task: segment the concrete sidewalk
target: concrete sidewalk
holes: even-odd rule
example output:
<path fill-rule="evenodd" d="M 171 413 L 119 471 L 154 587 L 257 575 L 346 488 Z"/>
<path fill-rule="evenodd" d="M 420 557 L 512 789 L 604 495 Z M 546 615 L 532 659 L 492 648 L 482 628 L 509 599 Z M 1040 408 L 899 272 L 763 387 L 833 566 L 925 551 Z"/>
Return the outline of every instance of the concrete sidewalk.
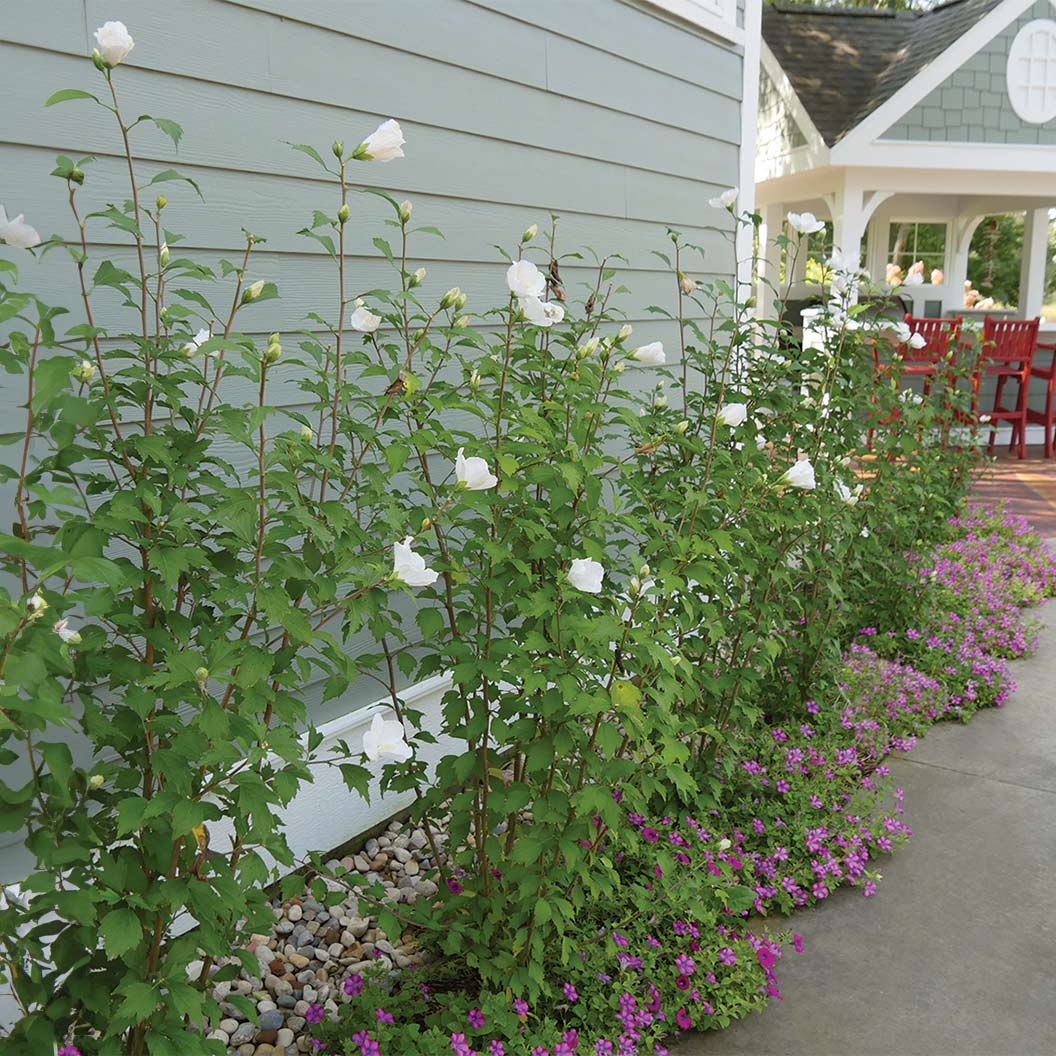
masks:
<path fill-rule="evenodd" d="M 1056 1055 L 1056 601 L 1032 613 L 1046 622 L 1035 655 L 1012 665 L 1018 689 L 1004 709 L 980 712 L 967 727 L 946 723 L 933 728 L 912 752 L 889 760 L 895 782 L 905 790 L 906 820 L 914 832 L 908 844 L 882 863 L 879 895 L 867 899 L 855 890 L 843 890 L 820 906 L 792 917 L 789 926 L 804 936 L 805 954 L 786 953 L 777 970 L 784 1000 L 724 1030 L 693 1036 L 672 1049 L 677 1056 L 736 1054 L 802 1056 L 1040 1056 Z"/>

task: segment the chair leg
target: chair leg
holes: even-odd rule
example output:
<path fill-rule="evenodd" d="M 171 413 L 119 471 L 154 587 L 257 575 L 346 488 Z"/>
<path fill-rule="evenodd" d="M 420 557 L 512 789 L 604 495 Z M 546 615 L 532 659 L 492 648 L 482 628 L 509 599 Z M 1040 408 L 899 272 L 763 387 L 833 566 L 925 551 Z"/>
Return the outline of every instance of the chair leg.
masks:
<path fill-rule="evenodd" d="M 1022 461 L 1026 456 L 1026 446 L 1025 442 L 1027 419 L 1027 401 L 1029 382 L 1029 366 L 1019 375 L 1019 392 L 1017 404 L 1018 417 L 1015 422 L 1019 432 L 1018 457 Z"/>
<path fill-rule="evenodd" d="M 1003 392 L 1006 380 L 1005 375 L 999 375 L 997 379 L 993 405 L 992 414 L 996 414 L 1002 405 Z M 992 418 L 988 447 L 988 453 L 993 454 L 996 441 L 996 418 Z"/>
<path fill-rule="evenodd" d="M 1046 402 L 1043 426 L 1044 432 L 1044 458 L 1053 458 L 1053 433 L 1055 429 L 1053 412 L 1054 390 L 1056 386 L 1056 370 L 1054 370 L 1047 383 Z"/>

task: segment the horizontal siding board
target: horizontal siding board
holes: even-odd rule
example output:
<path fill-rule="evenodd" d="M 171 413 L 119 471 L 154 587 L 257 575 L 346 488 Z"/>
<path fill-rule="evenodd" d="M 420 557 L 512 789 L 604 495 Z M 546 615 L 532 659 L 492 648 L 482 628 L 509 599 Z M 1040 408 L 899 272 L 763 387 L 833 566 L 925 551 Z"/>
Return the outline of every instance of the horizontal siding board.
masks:
<path fill-rule="evenodd" d="M 173 181 L 153 186 L 147 194 L 150 202 L 158 192 L 168 197 L 164 226 L 185 236 L 179 247 L 228 250 L 240 243 L 244 226 L 267 238 L 266 251 L 317 255 L 323 252 L 317 243 L 296 233 L 298 225 L 309 223 L 315 208 L 336 212 L 336 185 L 264 173 L 249 181 L 240 173 L 178 164 L 179 170 L 200 184 L 205 198 L 204 205 L 189 185 Z M 540 208 L 414 195 L 414 224 L 438 226 L 444 238 L 421 232 L 410 238 L 409 261 L 412 267 L 437 261 L 498 260 L 495 243 L 514 249 L 522 232 L 533 222 L 548 231 L 550 212 Z M 652 252 L 669 247 L 663 223 L 604 217 L 588 213 L 561 214 L 557 227 L 559 253 L 590 248 L 600 255 L 619 251 L 630 270 L 657 268 Z M 75 233 L 64 181 L 47 176 L 54 165 L 54 152 L 32 147 L 11 147 L 4 151 L 4 184 L 22 190 L 18 200 L 8 203 L 32 218 L 39 228 L 72 237 Z M 370 241 L 376 234 L 396 244 L 399 232 L 383 224 L 393 216 L 390 205 L 373 194 L 351 195 L 352 220 L 346 230 L 346 244 L 353 255 L 382 258 Z M 115 192 L 128 178 L 123 158 L 99 157 L 86 168 L 87 178 L 76 197 L 82 215 L 99 209 L 115 199 Z M 704 246 L 712 260 L 721 260 L 727 249 L 726 236 L 719 230 L 685 224 L 680 228 L 690 241 Z M 125 242 L 124 236 L 97 220 L 89 223 L 89 236 L 95 243 Z M 140 166 L 141 185 L 171 163 L 160 162 Z M 705 208 L 702 213 L 729 228 L 727 212 Z"/>
<path fill-rule="evenodd" d="M 482 86 L 480 74 L 348 37 L 340 37 L 314 26 L 255 16 L 244 9 L 230 7 L 250 20 L 249 47 L 263 33 L 270 38 L 262 53 L 246 65 L 217 62 L 193 48 L 169 49 L 152 69 L 134 51 L 119 76 L 121 83 L 152 72 L 294 99 L 421 123 L 618 163 L 630 158 L 647 159 L 659 170 L 685 173 L 686 160 L 716 144 L 736 145 L 739 137 L 738 107 L 718 108 L 702 96 L 701 104 L 710 118 L 707 135 L 669 125 L 657 130 L 655 120 L 571 98 L 558 98 L 542 90 L 490 77 Z M 194 0 L 167 8 L 183 22 L 167 32 L 191 40 L 197 31 L 191 8 L 204 3 L 204 11 L 222 10 L 211 0 Z M 351 145 L 373 130 L 369 122 L 361 128 L 349 127 L 343 136 Z M 93 72 L 76 51 L 79 82 Z M 481 91 L 487 89 L 487 106 L 481 106 Z M 623 75 L 618 68 L 608 74 L 612 80 Z M 278 55 L 267 69 L 269 51 Z M 253 101 L 242 116 L 253 116 Z M 385 70 L 384 78 L 374 75 L 379 66 Z M 681 113 L 681 107 L 666 109 L 669 114 Z"/>
<path fill-rule="evenodd" d="M 290 332 L 306 324 L 309 312 L 332 316 L 336 287 L 333 262 L 324 256 L 297 258 L 267 252 L 266 247 L 253 253 L 248 270 L 250 280 L 274 281 L 278 285 L 280 297 L 249 306 L 238 315 L 239 325 L 264 333 L 272 331 Z M 457 284 L 468 297 L 467 313 L 483 312 L 505 302 L 508 292 L 504 279 L 505 262 L 438 263 L 429 275 L 426 284 L 417 291 L 426 303 L 437 300 L 449 288 Z M 75 271 L 68 257 L 54 252 L 33 263 L 23 262 L 20 288 L 37 290 L 49 303 L 69 309 L 78 319 L 79 294 L 74 284 Z M 649 304 L 673 307 L 674 285 L 671 275 L 663 270 L 618 273 L 614 283 L 628 286 L 629 293 L 613 297 L 615 306 L 638 318 Z M 373 260 L 354 258 L 345 262 L 346 290 L 351 298 L 389 282 Z M 117 333 L 135 326 L 138 314 L 120 307 L 120 294 L 104 287 L 96 293 L 108 327 Z M 565 264 L 561 272 L 569 303 L 583 302 L 595 282 L 596 269 Z M 137 266 L 133 248 L 111 247 L 114 251 L 90 255 L 90 272 L 105 258 L 135 274 Z M 224 307 L 233 285 L 181 283 L 189 288 L 201 290 L 207 297 Z M 220 254 L 203 252 L 195 255 L 196 261 L 219 271 Z"/>
<path fill-rule="evenodd" d="M 646 4 L 637 5 L 617 0 L 535 0 L 527 6 L 522 0 L 468 0 L 473 5 L 539 25 L 549 31 L 666 73 L 672 77 L 716 91 L 740 96 L 740 56 L 733 47 L 687 25 L 675 23 L 657 10 L 650 10 Z"/>
<path fill-rule="evenodd" d="M 682 217 L 666 206 L 670 195 L 694 196 L 703 217 L 709 189 L 729 184 L 736 173 L 736 148 L 721 144 L 702 147 L 694 165 L 684 160 L 681 173 L 655 172 L 643 163 L 651 159 L 627 154 L 627 166 L 512 143 L 483 139 L 447 129 L 407 124 L 408 157 L 396 163 L 354 165 L 352 178 L 387 186 L 394 182 L 403 194 L 427 189 L 440 194 L 531 204 L 558 211 L 568 210 L 673 222 Z M 177 118 L 186 130 L 177 153 L 164 135 L 149 128 L 134 131 L 134 149 L 145 156 L 174 164 L 185 162 L 239 171 L 314 176 L 320 171 L 310 159 L 289 149 L 287 142 L 309 142 L 324 152 L 335 137 L 349 132 L 347 112 L 204 82 L 174 81 L 159 73 L 134 71 L 123 89 L 130 110 Z M 119 145 L 111 116 L 87 102 L 69 102 L 44 111 L 41 106 L 53 88 L 85 84 L 83 60 L 0 44 L 0 69 L 4 70 L 9 105 L 0 135 L 6 143 L 53 146 L 68 152 L 92 153 Z M 647 185 L 655 176 L 656 188 L 650 205 L 640 199 L 628 210 L 627 181 Z M 346 139 L 351 142 L 376 119 L 363 114 Z"/>

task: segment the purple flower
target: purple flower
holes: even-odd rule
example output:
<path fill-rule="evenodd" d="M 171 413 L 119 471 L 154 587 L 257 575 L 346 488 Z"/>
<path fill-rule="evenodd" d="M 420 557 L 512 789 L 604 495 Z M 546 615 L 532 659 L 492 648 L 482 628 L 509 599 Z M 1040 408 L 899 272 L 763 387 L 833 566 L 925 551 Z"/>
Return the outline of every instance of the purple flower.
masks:
<path fill-rule="evenodd" d="M 382 1024 L 393 1025 L 394 1023 L 394 1017 L 382 1008 L 378 1008 L 376 1011 L 376 1018 L 378 1022 Z"/>
<path fill-rule="evenodd" d="M 652 827 L 644 827 L 641 831 L 641 835 L 647 842 L 654 843 L 658 841 L 659 837 L 658 831 Z"/>
<path fill-rule="evenodd" d="M 675 959 L 675 966 L 678 972 L 685 975 L 692 975 L 695 970 L 695 963 L 691 957 L 684 953 L 680 953 Z"/>
<path fill-rule="evenodd" d="M 803 937 L 797 934 L 793 934 L 793 945 L 796 953 L 803 953 Z"/>
<path fill-rule="evenodd" d="M 628 938 L 620 933 L 613 931 L 612 935 L 614 943 L 619 947 L 627 947 L 629 943 Z"/>
<path fill-rule="evenodd" d="M 76 1046 L 72 1045 L 64 1045 L 58 1049 L 57 1056 L 81 1056 L 80 1050 Z"/>
<path fill-rule="evenodd" d="M 736 955 L 732 949 L 728 947 L 724 947 L 719 950 L 718 957 L 721 962 L 729 966 L 735 965 L 737 961 Z"/>
<path fill-rule="evenodd" d="M 322 1021 L 325 1015 L 325 1011 L 322 1005 L 318 1004 L 310 1004 L 305 1013 L 304 1019 L 309 1023 L 318 1023 Z"/>
<path fill-rule="evenodd" d="M 472 1009 L 468 1012 L 467 1019 L 470 1026 L 476 1029 L 482 1029 L 485 1025 L 485 1018 L 481 1010 L 477 1009 Z"/>
<path fill-rule="evenodd" d="M 356 996 L 363 992 L 364 984 L 364 980 L 359 974 L 351 974 L 343 981 L 343 990 L 346 995 L 352 996 Z"/>
<path fill-rule="evenodd" d="M 492 1040 L 489 1045 L 489 1056 L 505 1056 L 505 1049 L 503 1043 L 497 1040 Z"/>
<path fill-rule="evenodd" d="M 612 1056 L 613 1050 L 613 1043 L 606 1039 L 598 1039 L 595 1044 L 595 1056 Z"/>
<path fill-rule="evenodd" d="M 571 983 L 565 983 L 563 986 L 563 992 L 568 1001 L 573 1002 L 578 1001 L 579 997 L 577 990 Z"/>
<path fill-rule="evenodd" d="M 459 881 L 452 877 L 447 880 L 447 885 L 450 893 L 457 895 L 463 892 L 463 886 Z"/>
<path fill-rule="evenodd" d="M 681 974 L 675 977 L 676 987 L 680 990 L 686 990 L 691 987 L 692 983 L 688 976 Z"/>
<path fill-rule="evenodd" d="M 772 968 L 775 962 L 775 955 L 769 947 L 764 945 L 757 950 L 757 958 L 759 963 L 764 969 L 768 970 Z"/>
<path fill-rule="evenodd" d="M 689 1030 L 692 1026 L 692 1019 L 687 1011 L 684 1007 L 679 1009 L 676 1015 L 676 1020 L 679 1027 L 684 1030 Z"/>
<path fill-rule="evenodd" d="M 527 1016 L 529 1009 L 527 1002 L 522 999 L 515 999 L 513 1002 L 513 1009 L 516 1015 L 521 1016 Z"/>

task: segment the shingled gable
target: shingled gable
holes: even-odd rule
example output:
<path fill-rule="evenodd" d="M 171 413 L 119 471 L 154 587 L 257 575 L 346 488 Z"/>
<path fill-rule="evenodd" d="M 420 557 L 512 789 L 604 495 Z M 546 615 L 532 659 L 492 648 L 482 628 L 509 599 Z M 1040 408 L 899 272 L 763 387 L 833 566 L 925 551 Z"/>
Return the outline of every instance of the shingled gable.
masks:
<path fill-rule="evenodd" d="M 763 38 L 827 146 L 832 146 L 892 96 L 999 4 L 1003 0 L 954 0 L 924 12 L 896 12 L 872 9 L 842 9 L 779 4 L 764 7 L 762 23 Z"/>

